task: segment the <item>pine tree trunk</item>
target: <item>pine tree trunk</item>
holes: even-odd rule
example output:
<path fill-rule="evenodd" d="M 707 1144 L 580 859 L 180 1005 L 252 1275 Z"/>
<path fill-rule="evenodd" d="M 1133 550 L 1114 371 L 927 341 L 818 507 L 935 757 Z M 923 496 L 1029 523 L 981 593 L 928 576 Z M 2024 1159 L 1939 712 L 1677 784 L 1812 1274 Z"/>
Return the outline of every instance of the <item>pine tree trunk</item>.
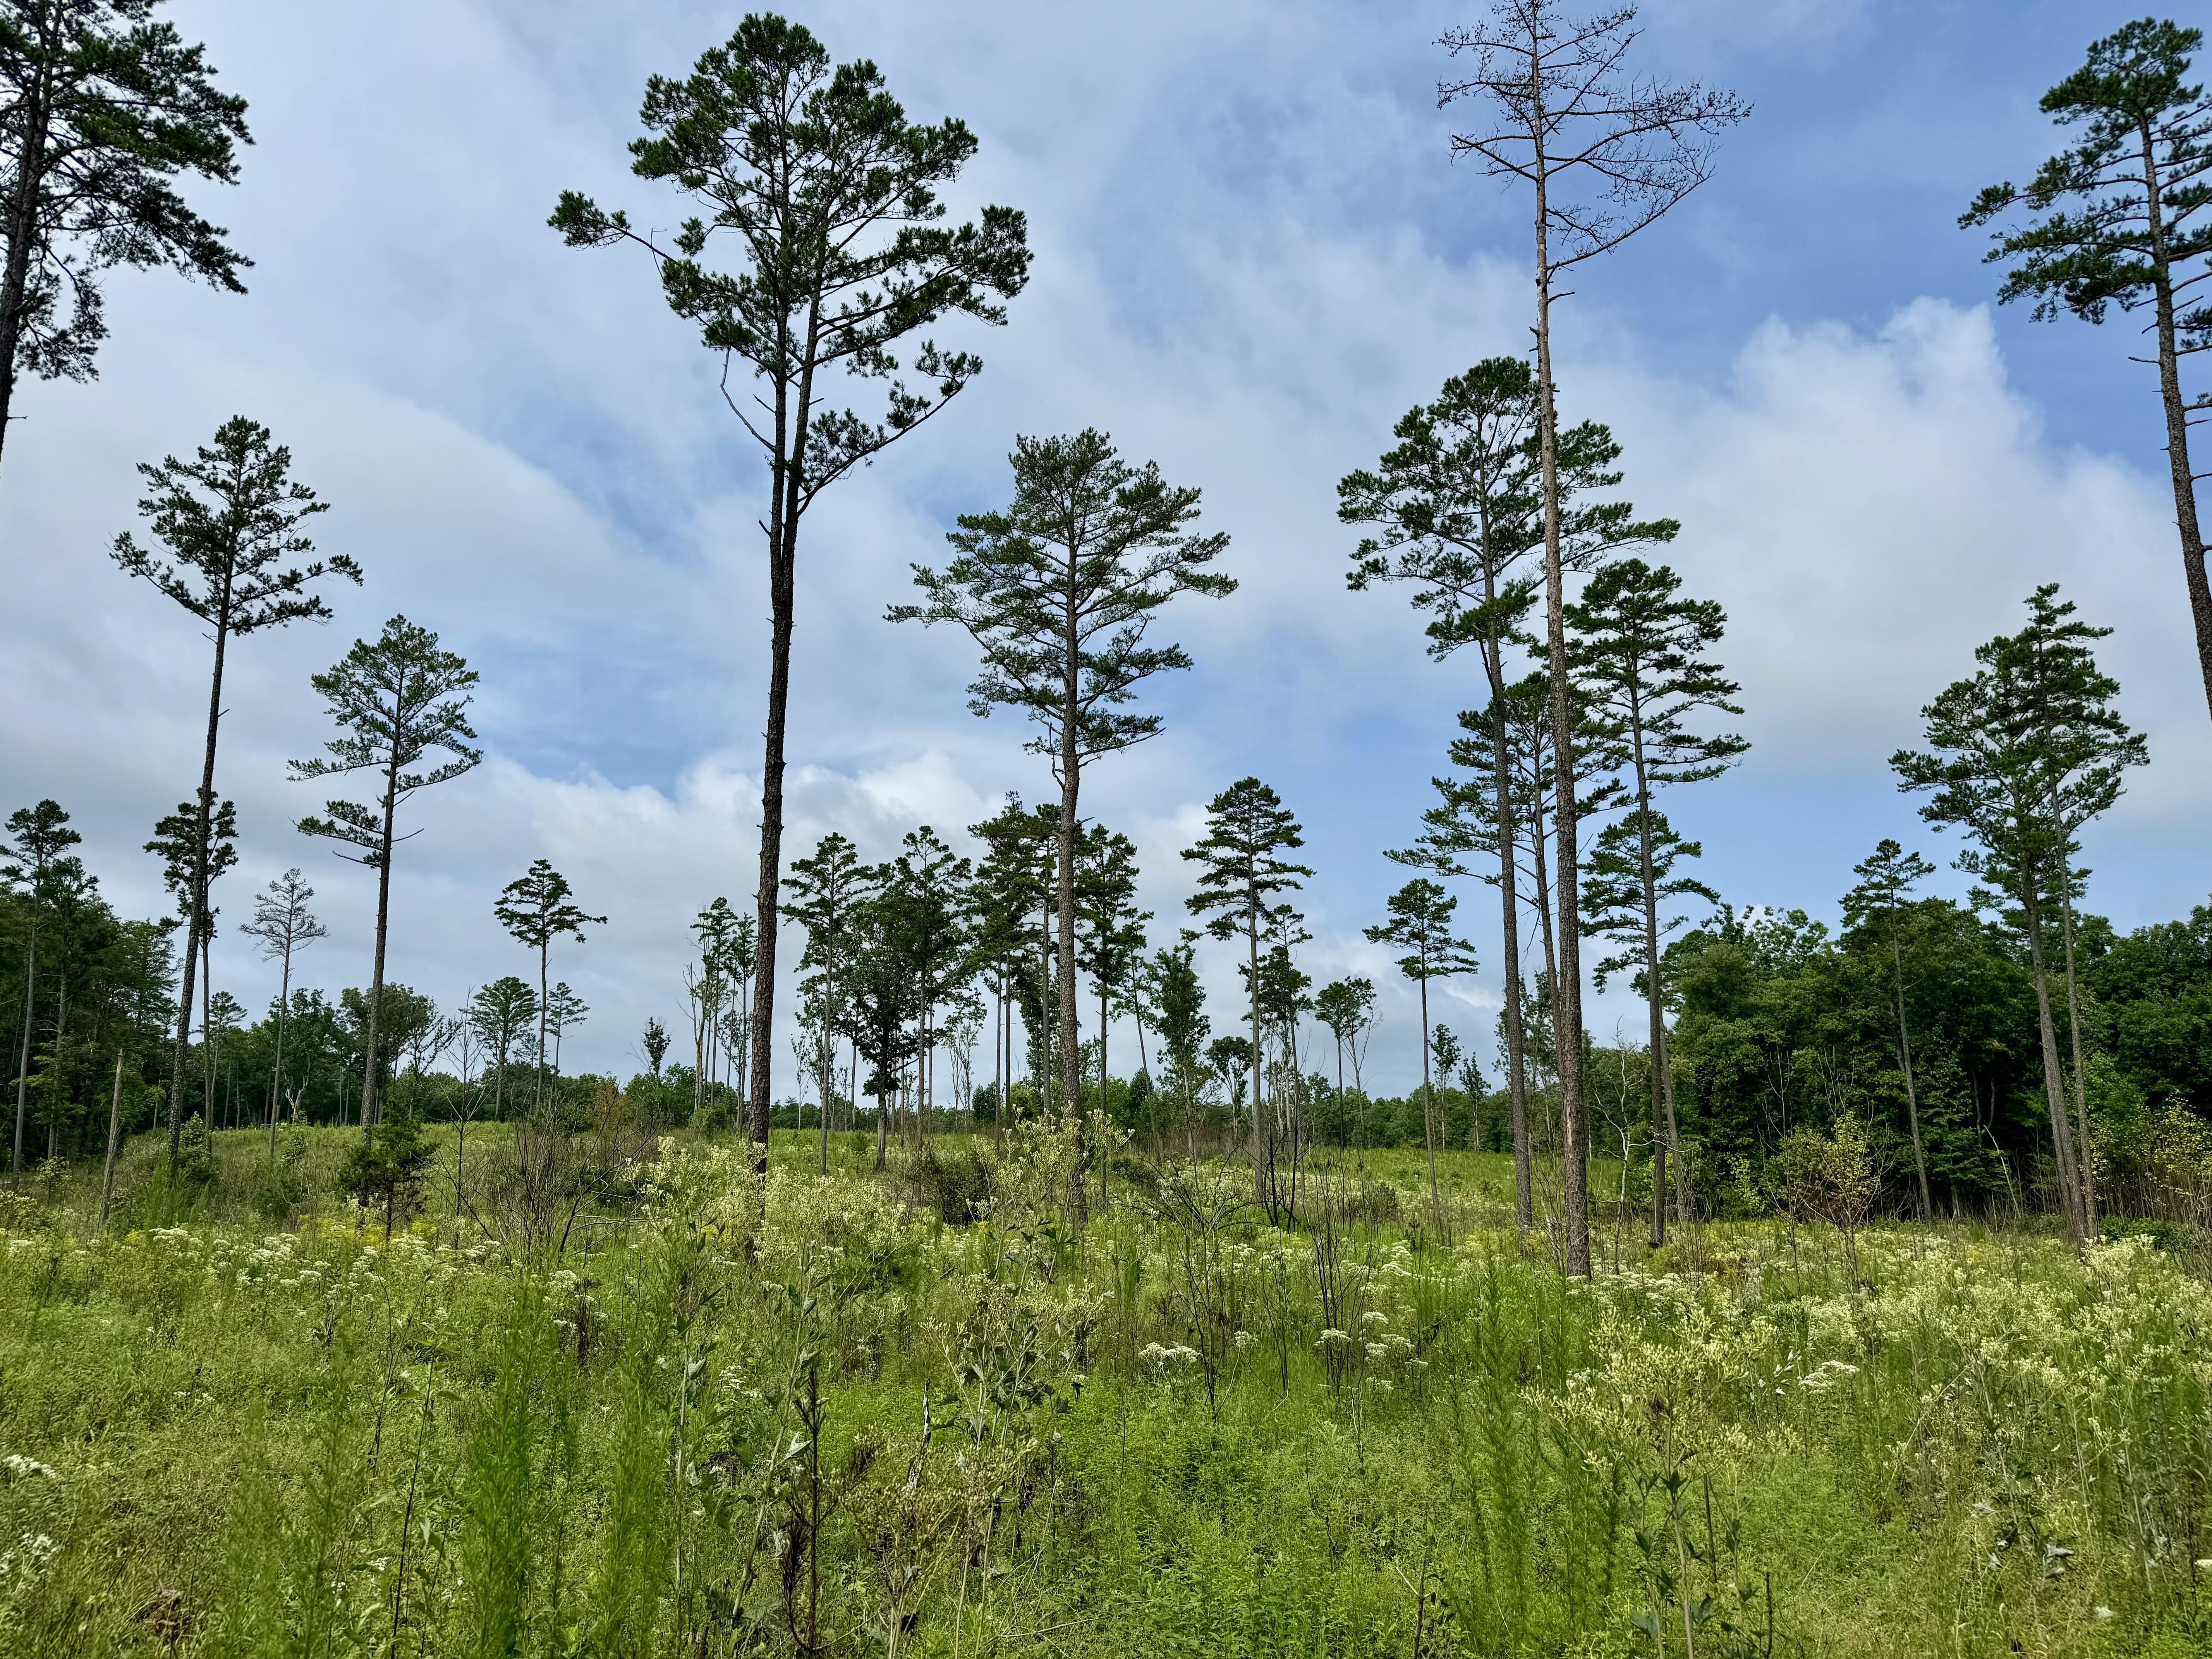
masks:
<path fill-rule="evenodd" d="M 27 946 L 25 995 L 21 1035 L 11 1169 L 11 1185 L 19 1188 L 27 1115 L 27 1068 L 34 1021 L 37 932 L 34 920 Z"/>
<path fill-rule="evenodd" d="M 215 807 L 214 783 L 228 621 L 229 578 L 226 569 L 215 631 L 215 650 L 204 755 L 203 775 L 198 795 L 191 890 L 187 896 L 187 930 L 180 979 L 178 1023 L 172 1057 L 168 1163 L 172 1178 L 178 1163 L 185 1081 L 189 1048 L 191 1005 L 198 965 L 198 953 L 207 930 L 210 844 Z"/>
<path fill-rule="evenodd" d="M 1923 1220 L 1932 1213 L 1932 1207 L 1923 1141 L 1917 1114 L 1917 1087 L 1910 1047 L 1900 945 L 1897 937 L 1894 906 L 1891 908 L 1891 939 L 1896 976 L 1896 1002 L 1899 1024 L 1900 1055 L 1907 1096 L 1908 1111 L 1921 1214 Z"/>
<path fill-rule="evenodd" d="M 1558 975 L 1553 985 L 1553 1033 L 1560 1100 L 1566 1271 L 1570 1277 L 1587 1278 L 1590 1271 L 1587 1185 L 1587 1147 L 1583 1121 L 1581 990 L 1579 958 L 1578 858 L 1574 753 L 1565 631 L 1560 488 L 1558 471 L 1556 405 L 1549 327 L 1552 274 L 1548 254 L 1547 179 L 1540 107 L 1532 130 L 1535 135 L 1535 264 L 1540 447 L 1544 517 L 1547 631 L 1555 766 L 1558 940 Z"/>
<path fill-rule="evenodd" d="M 1081 1076 L 1076 986 L 1074 871 L 1080 777 L 1078 738 L 1079 665 L 1071 579 L 1060 720 L 1061 739 L 1059 762 L 1062 796 L 1057 832 L 1057 963 L 1059 979 L 1057 1018 L 1062 1049 L 1060 1068 L 1075 1136 L 1074 1162 L 1070 1171 L 1067 1205 L 1072 1230 L 1079 1237 L 1087 1217 L 1085 1124 L 1080 1098 Z"/>
<path fill-rule="evenodd" d="M 1250 1154 L 1255 1166 L 1255 1198 L 1263 1205 L 1271 1205 L 1270 1172 L 1262 1151 L 1261 1118 L 1261 1061 L 1258 934 L 1260 903 L 1256 892 L 1249 896 L 1248 924 L 1251 995 L 1250 1025 L 1252 1040 Z"/>
<path fill-rule="evenodd" d="M 1441 1235 L 1442 1214 L 1435 1158 L 1435 1093 L 1431 1074 L 1431 1030 L 1426 988 L 1428 976 L 1424 947 L 1419 989 L 1421 1016 L 1421 1048 L 1425 1145 L 1432 1212 Z"/>
<path fill-rule="evenodd" d="M 2040 1046 L 2059 1185 L 2070 1237 L 2078 1243 L 2087 1238 L 2081 1206 L 2081 1191 L 2063 1097 L 2061 1067 L 2050 1000 L 2040 928 L 2039 908 L 2031 897 L 2025 904 L 2037 1004 Z"/>
<path fill-rule="evenodd" d="M 118 1047 L 111 1105 L 111 1113 L 97 1230 L 103 1233 L 110 1212 L 115 1167 L 120 1139 L 120 1103 L 124 1056 Z"/>
<path fill-rule="evenodd" d="M 818 311 L 811 311 L 794 410 L 789 408 L 791 390 L 785 376 L 777 379 L 769 525 L 771 625 L 769 684 L 765 728 L 757 896 L 757 937 L 751 1052 L 747 1093 L 751 1103 L 750 1127 L 757 1171 L 765 1178 L 769 1132 L 768 1101 L 772 1089 L 773 1031 L 786 748 L 795 585 L 795 556 L 804 483 L 802 465 L 809 430 L 814 364 L 819 340 Z"/>
<path fill-rule="evenodd" d="M 272 1091 L 269 1116 L 270 1156 L 272 1164 L 276 1153 L 276 1135 L 279 1105 L 282 1097 L 283 1060 L 286 1019 L 289 1007 L 289 982 L 292 943 L 288 936 L 283 955 L 282 975 L 276 1030 L 276 1048 L 272 1075 Z"/>
<path fill-rule="evenodd" d="M 1510 798 L 1504 681 L 1498 647 L 1495 641 L 1485 641 L 1480 650 L 1492 689 L 1495 812 L 1503 915 L 1503 973 L 1507 988 L 1503 1014 L 1506 1042 L 1515 1174 L 1516 1225 L 1524 1234 L 1533 1226 L 1533 1162 L 1528 1118 L 1524 1027 L 1522 1006 L 1516 839 L 1517 833 Z M 1486 598 L 1495 600 L 1494 585 L 1486 574 Z"/>
<path fill-rule="evenodd" d="M 376 1119 L 375 1085 L 377 1078 L 381 999 L 384 986 L 388 929 L 390 882 L 399 763 L 396 736 L 387 771 L 378 869 L 378 898 L 371 985 L 365 1036 L 364 1076 L 361 1105 L 361 1127 L 365 1141 L 370 1134 Z"/>
<path fill-rule="evenodd" d="M 26 99 L 21 110 L 21 136 L 17 147 L 15 187 L 8 204 L 7 224 L 8 245 L 4 267 L 0 267 L 0 449 L 4 447 L 16 379 L 37 228 L 38 206 L 46 170 L 52 94 L 49 70 Z M 36 30 L 40 37 L 33 50 L 51 49 L 45 36 L 47 21 L 43 6 Z"/>
<path fill-rule="evenodd" d="M 2177 321 L 2154 137 L 2146 118 L 2138 126 L 2144 172 L 2154 295 L 2159 374 L 2171 480 L 2185 568 L 2185 578 L 2208 706 L 2212 708 L 2212 584 L 2208 583 L 2206 550 L 2198 516 L 2188 442 L 2188 412 L 2179 382 Z"/>
<path fill-rule="evenodd" d="M 2062 929 L 2077 1133 L 2085 1224 L 2090 1237 L 2098 1236 L 2099 1213 L 2094 1165 L 2094 1146 L 2087 1113 L 2086 1077 L 2078 1006 L 2075 919 L 2070 899 L 2071 874 L 2069 861 L 2061 854 Z"/>

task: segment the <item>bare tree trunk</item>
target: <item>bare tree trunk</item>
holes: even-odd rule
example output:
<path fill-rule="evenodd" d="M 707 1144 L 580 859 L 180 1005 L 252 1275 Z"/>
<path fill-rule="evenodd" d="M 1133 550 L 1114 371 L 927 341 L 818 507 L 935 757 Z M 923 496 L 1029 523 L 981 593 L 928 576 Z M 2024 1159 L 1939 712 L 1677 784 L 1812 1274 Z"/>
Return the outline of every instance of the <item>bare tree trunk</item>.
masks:
<path fill-rule="evenodd" d="M 758 872 L 752 1051 L 747 1093 L 751 1103 L 750 1128 L 757 1170 L 766 1176 L 771 1077 L 785 763 L 795 582 L 796 543 L 805 484 L 802 466 L 810 426 L 813 367 L 819 343 L 818 311 L 810 311 L 795 410 L 790 407 L 791 390 L 786 378 L 777 377 L 775 416 L 775 439 L 769 519 L 771 626 L 770 673 L 764 740 Z"/>
<path fill-rule="evenodd" d="M 2061 854 L 2062 931 L 2076 1119 L 2085 1224 L 2090 1237 L 2098 1235 L 2099 1212 L 2094 1166 L 2094 1146 L 2087 1113 L 2086 1077 L 2078 1006 L 2075 920 L 2070 896 L 2070 862 Z"/>
<path fill-rule="evenodd" d="M 1917 1104 L 1917 1085 L 1910 1047 L 1901 951 L 1896 931 L 1895 906 L 1891 907 L 1891 939 L 1896 976 L 1896 1003 L 1899 1024 L 1900 1055 L 1907 1096 L 1909 1120 L 1921 1214 L 1924 1220 L 1933 1212 Z"/>
<path fill-rule="evenodd" d="M 388 768 L 378 869 L 378 902 L 372 978 L 365 1036 L 364 1077 L 361 1106 L 361 1127 L 366 1140 L 378 1115 L 374 1091 L 377 1079 L 381 1000 L 386 957 L 391 865 L 393 848 L 398 771 L 398 753 L 396 740 Z"/>
<path fill-rule="evenodd" d="M 118 1048 L 111 1104 L 111 1113 L 97 1230 L 103 1233 L 110 1212 L 115 1167 L 120 1139 L 120 1101 L 124 1062 L 123 1054 Z"/>
<path fill-rule="evenodd" d="M 1255 1166 L 1255 1197 L 1262 1205 L 1271 1205 L 1270 1171 L 1262 1153 L 1261 1114 L 1262 1061 L 1258 940 L 1258 898 L 1254 895 L 1248 915 L 1251 993 L 1250 1021 L 1252 1045 L 1250 1152 Z"/>
<path fill-rule="evenodd" d="M 34 1021 L 37 932 L 34 918 L 27 945 L 25 995 L 21 1035 L 11 1169 L 11 1185 L 19 1187 L 27 1115 L 27 1069 Z"/>
<path fill-rule="evenodd" d="M 1072 1229 L 1079 1237 L 1086 1219 L 1086 1134 L 1080 1098 L 1081 1076 L 1076 986 L 1074 871 L 1080 775 L 1077 726 L 1079 664 L 1071 580 L 1066 634 L 1059 767 L 1061 796 L 1057 838 L 1058 985 L 1058 1023 L 1062 1047 L 1060 1070 L 1066 1093 L 1066 1106 L 1075 1132 L 1075 1158 L 1070 1172 L 1067 1206 Z"/>
<path fill-rule="evenodd" d="M 1425 1143 L 1432 1212 L 1441 1234 L 1442 1215 L 1435 1158 L 1435 1095 L 1431 1070 L 1431 1030 L 1426 989 L 1427 977 L 1425 948 L 1422 953 L 1422 972 L 1419 986 L 1422 1026 L 1421 1041 Z"/>
<path fill-rule="evenodd" d="M 1555 763 L 1558 932 L 1558 974 L 1553 984 L 1553 1026 L 1561 1111 L 1566 1271 L 1570 1277 L 1588 1277 L 1589 1271 L 1586 1147 L 1583 1126 L 1581 1073 L 1582 1031 L 1577 878 L 1579 873 L 1574 754 L 1565 629 L 1561 511 L 1557 449 L 1557 417 L 1549 325 L 1552 299 L 1543 122 L 1540 110 L 1530 130 L 1534 142 L 1536 330 L 1540 465 L 1544 514 L 1547 631 Z"/>
<path fill-rule="evenodd" d="M 282 975 L 276 1030 L 276 1048 L 272 1075 L 272 1091 L 269 1111 L 270 1157 L 273 1163 L 276 1152 L 276 1135 L 279 1102 L 282 1097 L 283 1042 L 289 1004 L 289 983 L 292 942 L 288 933 L 282 958 Z"/>
<path fill-rule="evenodd" d="M 2088 1237 L 2081 1206 L 2082 1194 L 2061 1084 L 2062 1070 L 2055 1034 L 2041 936 L 2039 908 L 2031 896 L 2025 904 L 2039 1018 L 2039 1030 L 2059 1186 L 2070 1236 L 2079 1243 Z"/>
<path fill-rule="evenodd" d="M 1510 798 L 1504 678 L 1498 644 L 1485 641 L 1480 650 L 1492 692 L 1492 734 L 1496 830 L 1499 854 L 1502 907 L 1503 975 L 1508 988 L 1503 1015 L 1506 1041 L 1515 1173 L 1516 1225 L 1525 1233 L 1533 1224 L 1533 1164 L 1528 1119 L 1524 1028 L 1520 993 L 1521 981 L 1516 839 L 1517 833 Z M 1486 596 L 1494 601 L 1495 589 L 1486 571 Z"/>
<path fill-rule="evenodd" d="M 168 1164 L 173 1178 L 179 1154 L 185 1068 L 188 1058 L 191 1000 L 199 949 L 207 928 L 210 840 L 215 810 L 214 781 L 227 643 L 229 582 L 226 574 L 215 635 L 215 650 L 204 755 L 203 775 L 198 795 L 191 891 L 187 896 L 187 931 L 182 961 L 177 1027 L 172 1056 Z"/>

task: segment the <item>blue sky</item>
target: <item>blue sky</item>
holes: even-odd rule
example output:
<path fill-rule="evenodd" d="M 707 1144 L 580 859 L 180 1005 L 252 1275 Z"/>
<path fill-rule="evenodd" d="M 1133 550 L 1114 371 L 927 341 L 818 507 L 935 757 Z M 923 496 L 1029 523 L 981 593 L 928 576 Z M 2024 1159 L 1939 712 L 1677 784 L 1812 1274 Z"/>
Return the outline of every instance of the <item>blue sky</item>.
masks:
<path fill-rule="evenodd" d="M 243 184 L 210 204 L 258 262 L 247 299 L 124 278 L 100 382 L 28 389 L 0 478 L 0 540 L 24 576 L 0 624 L 11 661 L 0 766 L 14 795 L 62 799 L 118 902 L 158 904 L 145 828 L 191 787 L 204 647 L 153 594 L 126 586 L 102 550 L 131 520 L 135 461 L 187 447 L 237 410 L 270 423 L 335 507 L 318 531 L 371 571 L 333 627 L 255 643 L 238 659 L 222 781 L 246 827 L 241 890 L 296 862 L 318 883 L 332 934 L 308 968 L 325 984 L 366 977 L 367 884 L 288 829 L 311 801 L 282 772 L 325 734 L 304 679 L 395 610 L 435 627 L 483 670 L 484 769 L 431 799 L 396 880 L 394 975 L 449 1001 L 519 961 L 489 916 L 491 893 L 537 854 L 553 857 L 611 927 L 561 965 L 596 1010 L 574 1058 L 626 1066 L 647 1014 L 677 1023 L 685 921 L 710 896 L 749 891 L 765 610 L 757 554 L 758 466 L 714 396 L 714 372 L 633 256 L 563 250 L 543 222 L 558 189 L 577 185 L 663 225 L 680 210 L 625 173 L 644 76 L 679 70 L 735 23 L 735 8 L 405 0 L 370 14 L 259 0 L 175 0 L 170 12 L 253 106 Z M 840 58 L 872 55 L 915 115 L 961 114 L 982 143 L 957 204 L 1002 200 L 1030 214 L 1036 274 L 1004 331 L 946 330 L 990 364 L 957 407 L 823 504 L 802 554 L 793 839 L 844 827 L 878 856 L 919 820 L 950 830 L 1047 781 L 1010 722 L 968 715 L 963 641 L 880 622 L 955 514 L 1003 499 L 1012 435 L 1097 425 L 1205 495 L 1243 591 L 1172 617 L 1200 666 L 1158 694 L 1170 735 L 1097 769 L 1086 801 L 1139 837 L 1160 934 L 1181 923 L 1182 863 L 1203 800 L 1246 771 L 1273 782 L 1309 826 L 1312 971 L 1373 973 L 1388 994 L 1376 1078 L 1397 1087 L 1415 1070 L 1412 1003 L 1360 933 L 1402 873 L 1379 855 L 1411 835 L 1474 665 L 1431 665 L 1398 595 L 1346 596 L 1333 481 L 1378 453 L 1397 415 L 1476 357 L 1526 346 L 1526 210 L 1447 153 L 1436 36 L 1473 14 L 1431 4 L 850 4 L 794 8 Z M 2039 324 L 1990 303 L 1997 278 L 1954 217 L 1980 185 L 2028 173 L 2055 142 L 2034 101 L 2128 6 L 1683 1 L 1646 8 L 1645 66 L 1737 88 L 1757 106 L 1705 191 L 1634 244 L 1577 276 L 1559 335 L 1567 410 L 1615 426 L 1638 506 L 1684 521 L 1672 558 L 1691 587 L 1726 602 L 1754 750 L 1740 771 L 1674 808 L 1731 899 L 1830 911 L 1854 861 L 1887 833 L 1950 855 L 1896 794 L 1884 764 L 1925 701 L 2048 579 L 2118 629 L 2107 652 L 2154 761 L 2090 846 L 2097 905 L 2126 926 L 2183 913 L 2212 888 L 2200 823 L 2211 744 L 2190 657 L 2151 386 L 2121 325 Z M 261 966 L 225 939 L 216 978 L 258 1000 Z M 1488 1043 L 1488 975 L 1446 1017 Z M 1462 913 L 1494 961 L 1493 899 L 1473 889 Z M 1593 1005 L 1601 1032 L 1626 1012 L 1617 994 Z"/>

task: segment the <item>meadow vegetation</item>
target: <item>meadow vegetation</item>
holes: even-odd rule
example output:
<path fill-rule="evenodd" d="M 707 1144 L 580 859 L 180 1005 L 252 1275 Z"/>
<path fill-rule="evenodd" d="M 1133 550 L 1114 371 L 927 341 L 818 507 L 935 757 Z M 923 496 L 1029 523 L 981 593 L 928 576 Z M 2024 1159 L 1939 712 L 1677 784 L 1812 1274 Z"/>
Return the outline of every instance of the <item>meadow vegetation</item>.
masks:
<path fill-rule="evenodd" d="M 872 1136 L 838 1134 L 829 1176 L 781 1135 L 763 1187 L 742 1146 L 698 1135 L 624 1138 L 608 1123 L 534 1147 L 526 1127 L 477 1131 L 457 1204 L 452 1128 L 428 1130 L 435 1159 L 385 1220 L 335 1191 L 361 1138 L 343 1130 L 221 1133 L 173 1188 L 154 1133 L 128 1149 L 103 1233 L 96 1173 L 57 1164 L 0 1210 L 0 1649 L 27 1654 L 1598 1654 L 2193 1653 L 2203 1647 L 2209 1288 L 2185 1226 L 2073 1248 L 2050 1222 L 1863 1224 L 1847 1206 L 1856 1151 L 1848 1134 L 1799 1149 L 1797 1183 L 1770 1213 L 1681 1230 L 1662 1252 L 1605 1250 L 1591 1279 L 1564 1277 L 1557 1229 L 1516 1230 L 1508 1157 L 1447 1151 L 1436 1203 L 1418 1152 L 1323 1155 L 1282 1224 L 1269 1224 L 1235 1163 L 1116 1158 L 1112 1200 L 1073 1231 L 1065 1203 L 1073 1135 L 1038 1125 L 905 1145 L 878 1176 Z"/>

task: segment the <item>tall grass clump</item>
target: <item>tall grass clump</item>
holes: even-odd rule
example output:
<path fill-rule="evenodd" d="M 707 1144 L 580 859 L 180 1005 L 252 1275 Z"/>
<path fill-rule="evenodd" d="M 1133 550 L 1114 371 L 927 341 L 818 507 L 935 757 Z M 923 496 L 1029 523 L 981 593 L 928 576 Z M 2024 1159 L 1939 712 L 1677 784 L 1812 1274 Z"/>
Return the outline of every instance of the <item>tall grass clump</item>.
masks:
<path fill-rule="evenodd" d="M 926 1147 L 878 1176 L 866 1146 L 825 1176 L 779 1159 L 763 1182 L 741 1151 L 690 1137 L 611 1142 L 595 1128 L 471 1134 L 470 1192 L 459 1204 L 437 1131 L 421 1212 L 393 1225 L 346 1195 L 343 1146 L 301 1131 L 300 1194 L 277 1226 L 264 1209 L 267 1139 L 212 1137 L 208 1184 L 180 1211 L 156 1161 L 128 1149 L 104 1232 L 98 1182 L 59 1178 L 0 1207 L 0 1651 L 106 1655 L 1171 1655 L 2192 1654 L 2206 1646 L 2211 1291 L 2194 1255 L 2136 1230 L 2078 1249 L 2031 1225 L 1899 1224 L 1786 1201 L 1769 1218 L 1705 1224 L 1662 1252 L 1570 1282 L 1542 1234 L 1514 1228 L 1504 1160 L 1444 1154 L 1436 1206 L 1417 1163 L 1387 1152 L 1321 1166 L 1272 1223 L 1233 1164 L 1130 1161 L 1110 1206 L 1069 1226 L 1066 1132 L 1025 1125 L 1006 1141 Z"/>

